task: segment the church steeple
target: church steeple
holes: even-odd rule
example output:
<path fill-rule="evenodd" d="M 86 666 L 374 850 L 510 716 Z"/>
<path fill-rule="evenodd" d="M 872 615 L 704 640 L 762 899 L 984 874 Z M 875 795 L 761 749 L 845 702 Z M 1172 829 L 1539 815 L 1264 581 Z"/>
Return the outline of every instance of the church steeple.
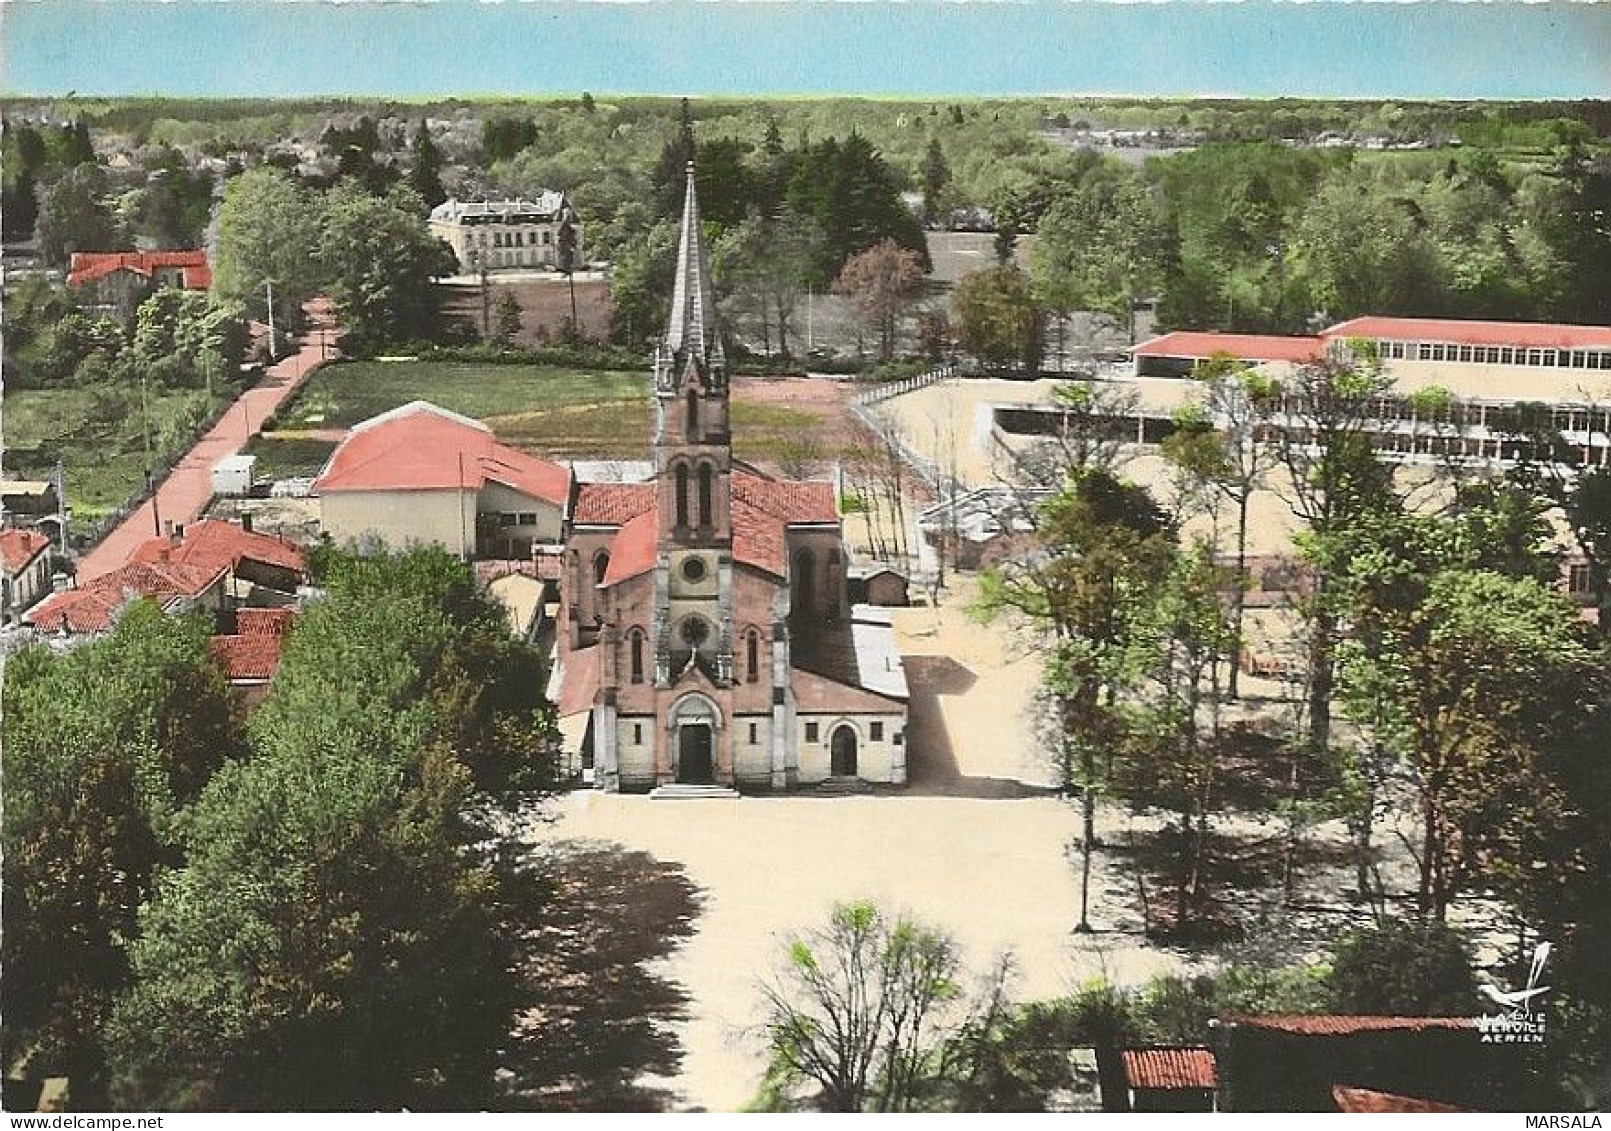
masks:
<path fill-rule="evenodd" d="M 656 392 L 670 391 L 682 385 L 686 369 L 693 364 L 707 387 L 724 387 L 727 380 L 725 354 L 716 318 L 714 292 L 710 282 L 709 260 L 703 239 L 697 195 L 694 164 L 691 160 L 686 167 L 686 187 L 676 265 L 673 296 L 665 335 L 655 353 Z"/>

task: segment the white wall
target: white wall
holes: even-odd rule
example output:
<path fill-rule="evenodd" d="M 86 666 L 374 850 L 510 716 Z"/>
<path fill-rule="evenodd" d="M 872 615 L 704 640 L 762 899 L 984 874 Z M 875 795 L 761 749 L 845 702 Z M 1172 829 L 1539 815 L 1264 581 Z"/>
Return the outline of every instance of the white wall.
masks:
<path fill-rule="evenodd" d="M 370 491 L 329 492 L 320 496 L 321 525 L 338 546 L 375 540 L 397 550 L 414 543 L 434 543 L 454 554 L 473 555 L 476 529 L 475 493 L 454 488 L 445 490 Z"/>
<path fill-rule="evenodd" d="M 903 714 L 802 714 L 796 719 L 796 739 L 798 755 L 798 781 L 803 784 L 825 781 L 831 775 L 831 738 L 838 725 L 849 724 L 857 731 L 857 778 L 871 782 L 902 784 L 906 779 L 904 737 L 905 719 Z M 873 723 L 882 723 L 882 739 L 876 742 L 870 738 Z M 817 725 L 817 741 L 811 742 L 806 739 L 808 725 Z M 895 740 L 900 734 L 901 744 Z"/>

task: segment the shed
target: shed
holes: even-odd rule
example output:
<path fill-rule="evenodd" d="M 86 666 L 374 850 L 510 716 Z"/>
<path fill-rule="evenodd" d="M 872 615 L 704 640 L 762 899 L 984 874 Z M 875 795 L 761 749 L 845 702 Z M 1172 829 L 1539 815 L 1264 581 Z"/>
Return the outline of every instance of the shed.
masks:
<path fill-rule="evenodd" d="M 256 455 L 236 454 L 225 457 L 217 462 L 212 469 L 212 493 L 219 496 L 245 496 L 250 494 L 255 483 L 255 467 L 257 460 Z"/>
<path fill-rule="evenodd" d="M 1129 1109 L 1136 1112 L 1211 1112 L 1216 1110 L 1216 1092 L 1218 1081 L 1216 1058 L 1210 1049 L 1199 1047 L 1156 1047 L 1123 1050 L 1122 1056 Z"/>

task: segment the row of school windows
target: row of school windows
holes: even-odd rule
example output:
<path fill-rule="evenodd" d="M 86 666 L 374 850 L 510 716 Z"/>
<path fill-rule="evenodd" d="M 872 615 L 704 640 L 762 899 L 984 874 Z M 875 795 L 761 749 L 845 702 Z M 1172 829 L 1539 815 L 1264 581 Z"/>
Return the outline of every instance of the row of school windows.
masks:
<path fill-rule="evenodd" d="M 539 519 L 537 512 L 498 512 L 497 517 L 497 525 L 501 528 L 516 526 L 537 526 Z"/>
<path fill-rule="evenodd" d="M 1379 356 L 1386 359 L 1454 362 L 1611 370 L 1611 350 L 1560 350 L 1553 348 L 1537 348 L 1459 345 L 1446 343 L 1412 342 L 1384 340 L 1377 342 Z"/>

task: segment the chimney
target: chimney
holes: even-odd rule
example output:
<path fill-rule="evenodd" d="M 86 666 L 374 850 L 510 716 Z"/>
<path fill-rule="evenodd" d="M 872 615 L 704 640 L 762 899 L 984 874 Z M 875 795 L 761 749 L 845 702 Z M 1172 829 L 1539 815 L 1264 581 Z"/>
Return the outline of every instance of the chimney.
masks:
<path fill-rule="evenodd" d="M 249 512 L 240 514 L 239 518 L 241 529 L 246 533 L 253 533 L 253 515 Z"/>
<path fill-rule="evenodd" d="M 171 539 L 173 535 L 173 523 L 170 519 L 163 522 L 163 527 L 165 536 Z"/>

